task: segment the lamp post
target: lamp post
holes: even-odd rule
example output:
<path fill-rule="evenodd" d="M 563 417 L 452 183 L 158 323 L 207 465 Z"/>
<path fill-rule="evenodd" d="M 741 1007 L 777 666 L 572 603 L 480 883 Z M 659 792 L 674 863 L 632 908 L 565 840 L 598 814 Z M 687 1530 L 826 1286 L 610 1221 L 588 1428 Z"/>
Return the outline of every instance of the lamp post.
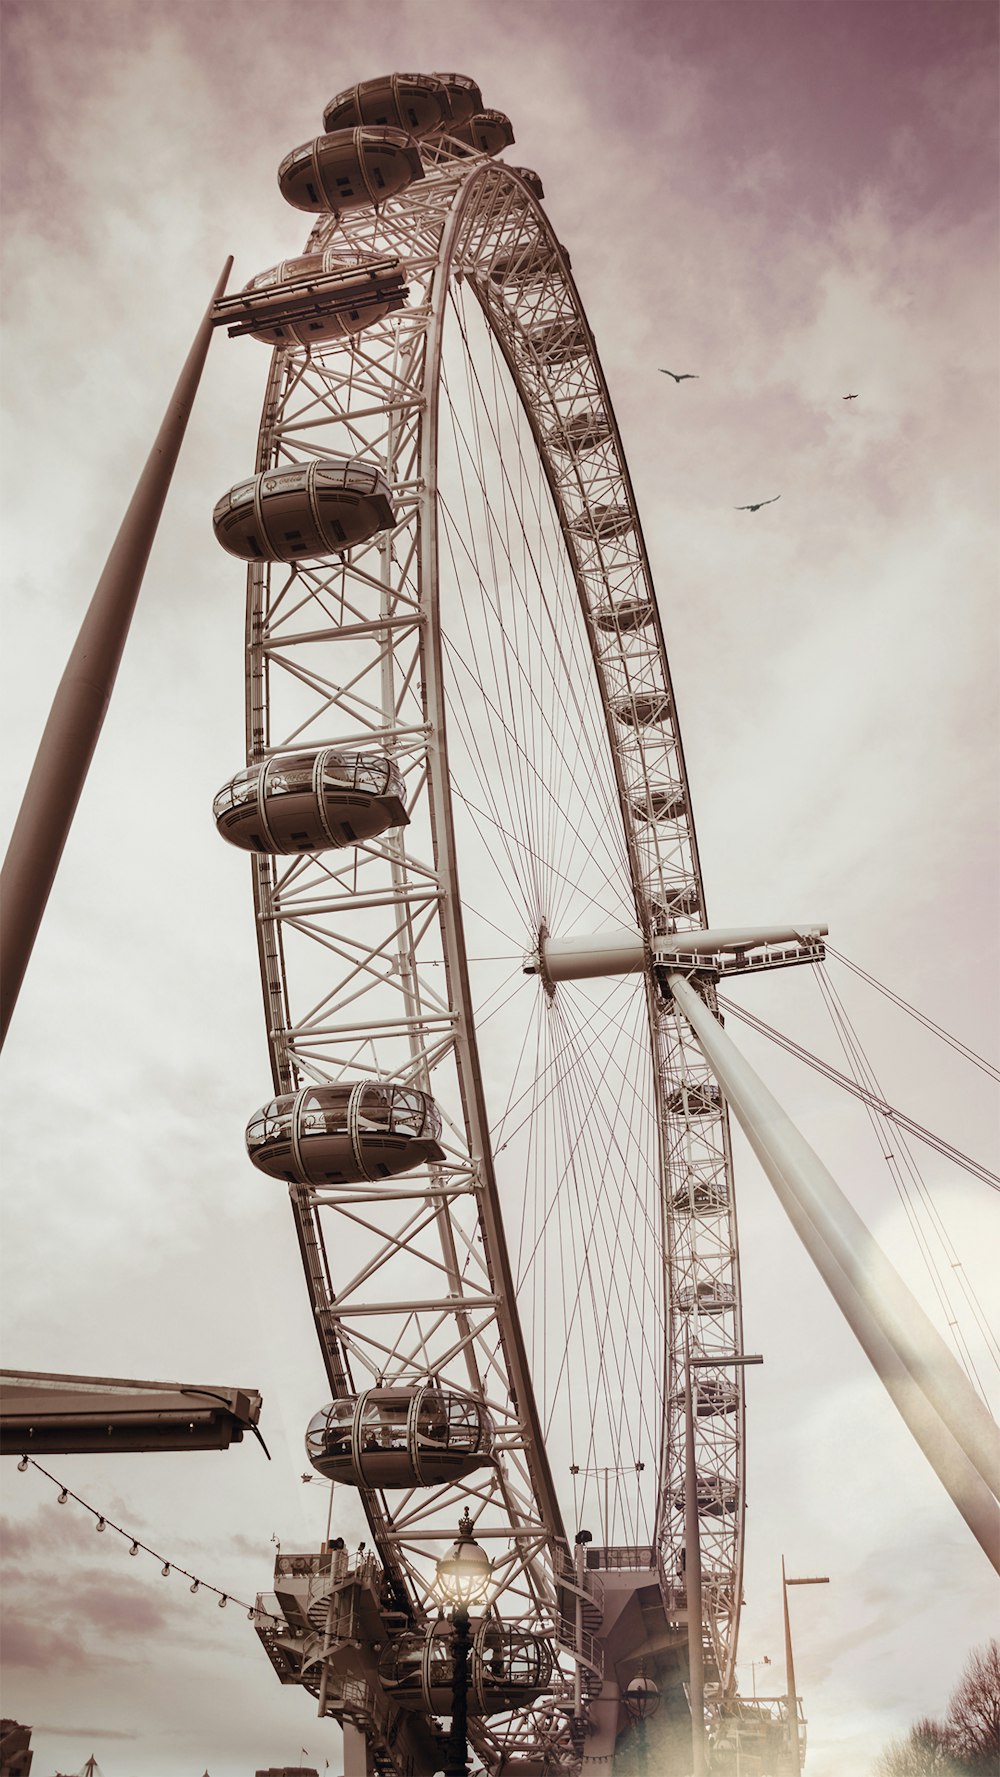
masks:
<path fill-rule="evenodd" d="M 644 1662 L 638 1672 L 628 1683 L 623 1698 L 627 1713 L 632 1721 L 636 1724 L 639 1744 L 639 1762 L 641 1777 L 646 1777 L 647 1767 L 646 1734 L 645 1723 L 659 1706 L 661 1699 L 659 1690 L 654 1681 L 646 1675 Z"/>
<path fill-rule="evenodd" d="M 786 1710 L 789 1738 L 790 1770 L 794 1777 L 801 1777 L 802 1768 L 798 1727 L 798 1702 L 793 1659 L 788 1600 L 788 1586 L 793 1585 L 829 1584 L 829 1576 L 791 1578 L 786 1575 L 784 1559 L 782 1555 L 782 1575 L 786 1676 Z"/>
<path fill-rule="evenodd" d="M 687 1617 L 693 1777 L 706 1777 L 706 1756 L 704 1706 L 704 1678 L 702 1580 L 694 1429 L 697 1404 L 697 1388 L 691 1373 L 700 1368 L 740 1367 L 763 1362 L 763 1356 L 739 1354 L 691 1357 L 689 1333 L 685 1333 L 685 1377 L 684 1396 L 685 1418 L 685 1585 Z"/>
<path fill-rule="evenodd" d="M 435 1590 L 441 1603 L 452 1606 L 451 1619 L 453 1626 L 453 1707 L 444 1777 L 468 1777 L 467 1712 L 469 1677 L 468 1667 L 470 1643 L 469 1605 L 483 1600 L 488 1589 L 492 1571 L 492 1562 L 472 1536 L 472 1521 L 467 1507 L 459 1524 L 459 1536 L 449 1553 L 438 1560 Z"/>

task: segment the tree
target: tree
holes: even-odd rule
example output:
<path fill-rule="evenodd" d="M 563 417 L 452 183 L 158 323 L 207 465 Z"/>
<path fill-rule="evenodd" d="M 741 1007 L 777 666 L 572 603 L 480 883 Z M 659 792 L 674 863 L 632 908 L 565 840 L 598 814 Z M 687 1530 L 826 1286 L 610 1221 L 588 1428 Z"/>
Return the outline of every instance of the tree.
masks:
<path fill-rule="evenodd" d="M 914 1725 L 906 1739 L 892 1742 L 878 1758 L 872 1777 L 996 1777 L 1000 1764 L 1000 1644 L 994 1639 L 983 1648 L 973 1651 L 950 1701 L 944 1721 L 925 1718 Z"/>
<path fill-rule="evenodd" d="M 1000 1765 L 1000 1643 L 995 1639 L 971 1654 L 959 1683 L 950 1700 L 946 1724 L 952 1750 L 958 1756 L 961 1767 L 975 1777 L 994 1777 Z"/>
<path fill-rule="evenodd" d="M 966 1777 L 966 1768 L 954 1759 L 946 1725 L 925 1717 L 913 1727 L 906 1739 L 891 1742 L 878 1758 L 874 1770 L 874 1777 Z"/>

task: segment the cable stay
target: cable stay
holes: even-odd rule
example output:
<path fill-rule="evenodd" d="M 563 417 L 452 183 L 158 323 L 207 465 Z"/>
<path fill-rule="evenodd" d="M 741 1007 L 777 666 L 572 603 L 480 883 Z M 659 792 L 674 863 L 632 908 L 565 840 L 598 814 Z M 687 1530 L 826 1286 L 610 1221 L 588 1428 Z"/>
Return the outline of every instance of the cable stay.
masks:
<path fill-rule="evenodd" d="M 1000 1191 L 1000 1176 L 920 1124 L 876 1093 L 869 1090 L 759 1018 L 720 994 L 717 1003 L 726 1014 L 735 1017 L 868 1104 L 887 1120 L 934 1149 L 995 1190 Z"/>
<path fill-rule="evenodd" d="M 996 1190 L 1000 1190 L 1000 1177 L 887 1102 L 844 1006 L 823 967 L 815 971 L 815 979 L 854 1077 L 844 1073 L 742 1008 L 719 996 L 719 1006 L 862 1101 L 879 1141 L 896 1190 L 963 1368 L 982 1399 L 987 1397 L 952 1295 L 956 1284 L 995 1368 L 1000 1371 L 1000 1344 L 958 1256 L 945 1225 L 905 1140 L 909 1134 Z M 941 1254 L 948 1263 L 942 1267 Z"/>
<path fill-rule="evenodd" d="M 835 959 L 882 994 L 893 1003 L 995 1080 L 1000 1084 L 1000 1068 L 980 1055 L 891 990 L 876 978 L 836 950 L 827 941 L 826 948 L 827 954 Z"/>
<path fill-rule="evenodd" d="M 986 1393 L 952 1295 L 952 1282 L 956 1282 L 994 1364 L 1000 1372 L 1000 1346 L 981 1304 L 962 1267 L 941 1216 L 901 1131 L 884 1136 L 888 1150 L 883 1153 L 901 1204 L 964 1369 L 985 1403 Z M 818 970 L 814 977 L 856 1083 L 884 1100 L 882 1088 L 842 1000 L 825 969 Z M 881 1137 L 872 1106 L 865 1106 L 876 1138 Z M 943 1253 L 955 1275 L 951 1280 L 939 1262 L 939 1252 Z"/>

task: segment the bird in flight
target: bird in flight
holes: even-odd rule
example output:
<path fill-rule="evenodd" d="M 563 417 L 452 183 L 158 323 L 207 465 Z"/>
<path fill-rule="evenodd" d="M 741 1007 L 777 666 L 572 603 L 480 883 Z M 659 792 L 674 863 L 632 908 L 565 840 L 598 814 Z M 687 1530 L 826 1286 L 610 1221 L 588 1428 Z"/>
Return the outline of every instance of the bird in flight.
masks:
<path fill-rule="evenodd" d="M 695 373 L 675 373 L 669 370 L 660 368 L 660 373 L 670 376 L 678 383 L 683 380 L 700 380 L 699 376 Z"/>
<path fill-rule="evenodd" d="M 846 401 L 853 400 L 858 398 L 857 393 L 846 394 L 841 398 Z"/>
<path fill-rule="evenodd" d="M 752 512 L 756 512 L 768 504 L 776 502 L 782 496 L 778 495 L 764 501 L 735 508 L 735 510 L 744 510 Z"/>

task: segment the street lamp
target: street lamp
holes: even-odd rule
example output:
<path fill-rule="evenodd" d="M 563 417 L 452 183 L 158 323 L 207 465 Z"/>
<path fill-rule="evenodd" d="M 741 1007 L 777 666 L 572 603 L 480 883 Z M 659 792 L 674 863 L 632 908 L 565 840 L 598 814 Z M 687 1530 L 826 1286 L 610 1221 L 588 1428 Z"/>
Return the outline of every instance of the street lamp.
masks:
<path fill-rule="evenodd" d="M 789 1738 L 790 1769 L 794 1777 L 801 1777 L 802 1767 L 798 1723 L 798 1699 L 794 1670 L 787 1587 L 794 1585 L 829 1584 L 829 1576 L 791 1578 L 786 1575 L 784 1559 L 782 1555 L 782 1574 L 786 1675 L 786 1710 Z"/>
<path fill-rule="evenodd" d="M 451 1618 L 453 1625 L 453 1702 L 451 1731 L 449 1735 L 445 1777 L 468 1777 L 467 1708 L 469 1679 L 468 1664 L 470 1643 L 469 1606 L 482 1600 L 488 1589 L 492 1572 L 492 1562 L 472 1536 L 472 1521 L 467 1507 L 459 1524 L 459 1536 L 448 1555 L 441 1557 L 437 1564 L 435 1591 L 441 1603 L 452 1607 Z"/>
<path fill-rule="evenodd" d="M 687 1617 L 693 1777 L 706 1777 L 706 1763 L 704 1704 L 704 1659 L 702 1637 L 702 1578 L 694 1431 L 696 1386 L 692 1382 L 692 1372 L 700 1368 L 740 1367 L 763 1362 L 763 1356 L 739 1354 L 691 1357 L 689 1336 L 686 1332 L 684 1365 L 685 1371 L 684 1401 L 685 1411 L 685 1477 L 684 1496 L 685 1518 L 685 1584 Z"/>
<path fill-rule="evenodd" d="M 636 1724 L 639 1743 L 639 1765 L 643 1777 L 647 1770 L 646 1739 L 645 1723 L 655 1712 L 661 1701 L 660 1692 L 654 1681 L 646 1675 L 644 1662 L 638 1672 L 629 1682 L 623 1695 L 626 1710 L 631 1720 Z"/>

